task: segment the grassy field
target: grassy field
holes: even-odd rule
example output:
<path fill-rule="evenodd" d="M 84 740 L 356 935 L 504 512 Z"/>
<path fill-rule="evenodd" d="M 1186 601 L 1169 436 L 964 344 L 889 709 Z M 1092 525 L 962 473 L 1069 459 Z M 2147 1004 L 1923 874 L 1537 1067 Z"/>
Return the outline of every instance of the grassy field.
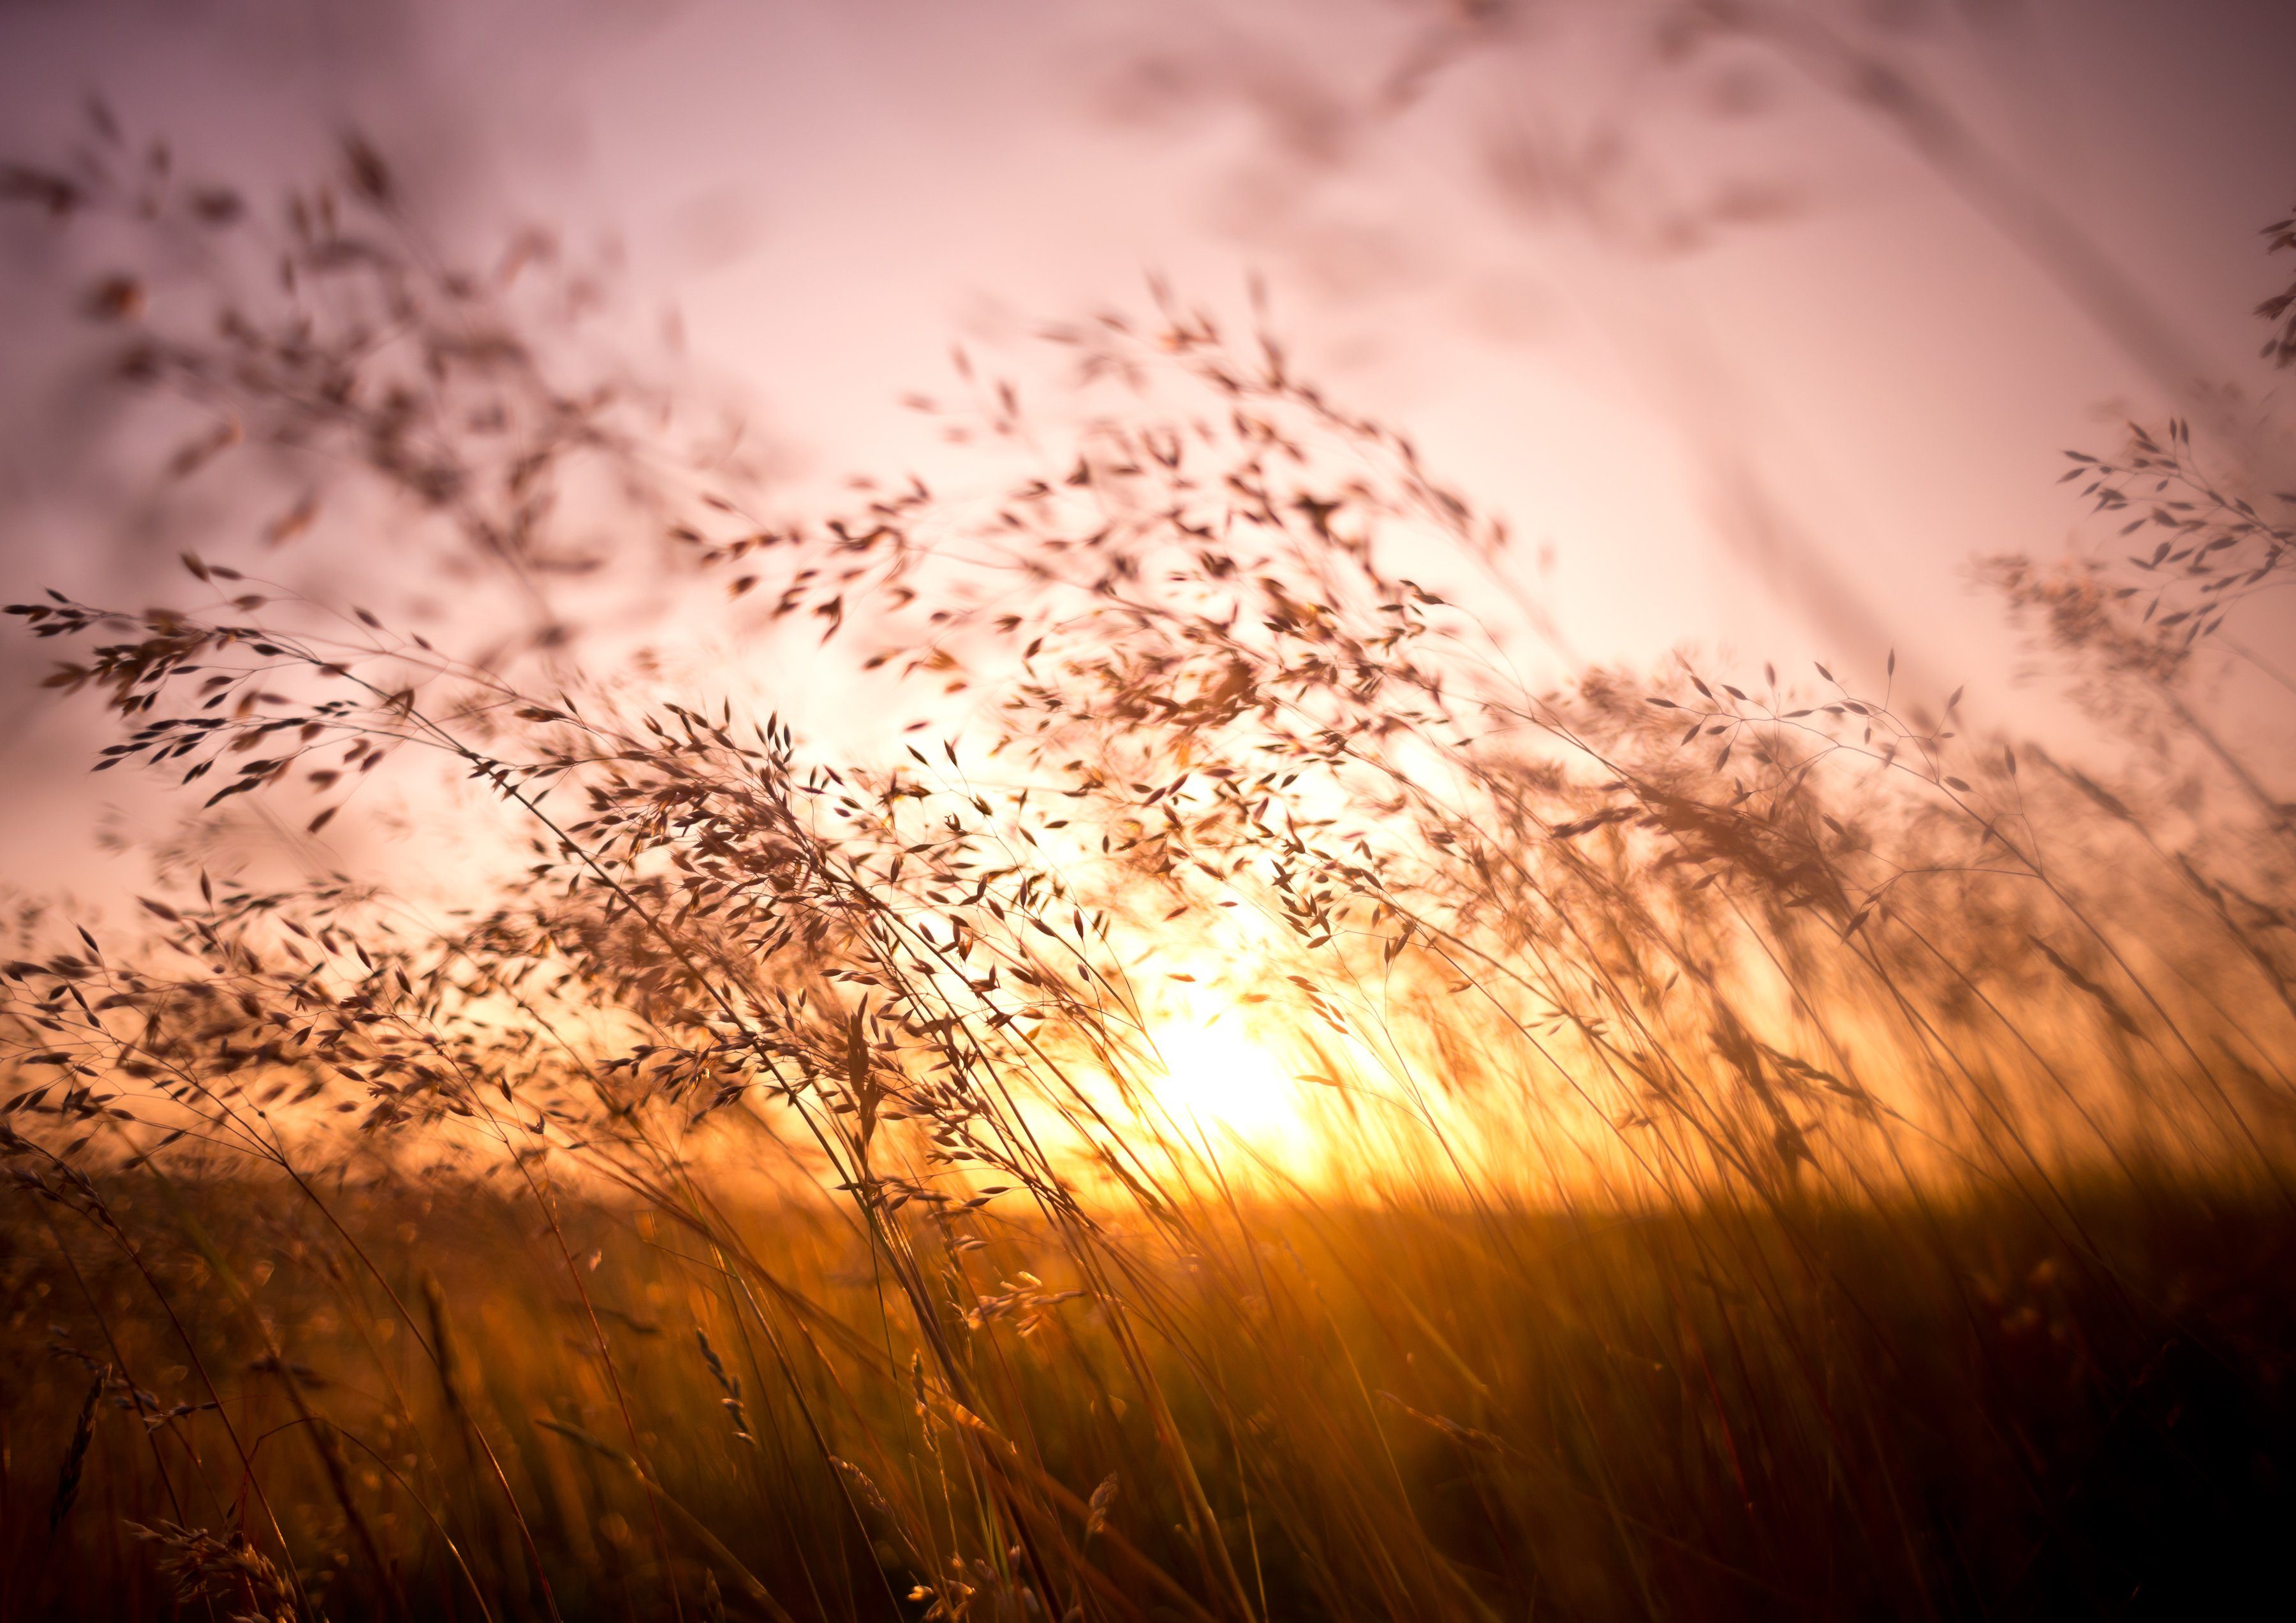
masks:
<path fill-rule="evenodd" d="M 1390 1205 L 1191 1211 L 1125 1238 L 1141 1265 L 1122 1291 L 1159 1336 L 1136 1350 L 1089 1298 L 1037 1305 L 1013 1283 L 1030 1271 L 1055 1295 L 1078 1283 L 1061 1245 L 1026 1224 L 997 1225 L 961 1265 L 972 1297 L 1007 1302 L 992 1330 L 959 1334 L 974 1417 L 881 1307 L 866 1240 L 818 1209 L 668 1215 L 573 1199 L 551 1212 L 476 1191 L 102 1181 L 95 1191 L 134 1248 L 64 1217 L 10 1227 L 5 1606 L 11 1616 L 163 1616 L 168 1561 L 203 1562 L 226 1611 L 244 1604 L 225 1550 L 186 1547 L 171 1526 L 249 1527 L 259 1547 L 293 1552 L 295 1578 L 264 1569 L 268 1602 L 346 1618 L 706 1615 L 917 1616 L 920 1587 L 985 1616 L 1031 1615 L 1040 1565 L 1062 1606 L 1103 1617 L 2232 1616 L 2277 1585 L 2296 1455 L 2292 1225 L 2276 1196 L 2162 1181 L 2078 1190 L 2055 1211 L 2006 1194 L 1894 1206 L 1604 1215 Z M 1172 1448 L 1193 1463 L 1192 1491 L 1173 1481 Z M 74 1422 L 100 1383 L 93 1435 Z"/>
<path fill-rule="evenodd" d="M 13 608 L 119 775 L 182 821 L 128 922 L 26 910 L 0 1009 L 0 1613 L 12 1618 L 1210 1619 L 2213 1617 L 2283 1591 L 2296 1448 L 2296 816 L 2218 632 L 2296 558 L 2296 506 L 2175 421 L 2071 471 L 2124 539 L 2087 561 L 1985 565 L 2080 709 L 2032 731 L 1904 690 L 1894 652 L 1809 673 L 1695 663 L 1529 681 L 1505 529 L 1431 476 L 1411 442 L 1300 383 L 1272 339 L 1237 344 L 1179 307 L 1071 332 L 1080 401 L 1043 424 L 981 381 L 983 465 L 1023 471 L 986 499 L 873 485 L 840 516 L 776 527 L 713 462 L 660 503 L 685 515 L 632 559 L 770 615 L 749 633 L 849 687 L 856 723 L 915 717 L 873 754 L 612 651 L 552 588 L 560 458 L 644 468 L 612 394 L 548 384 L 527 347 L 471 338 L 493 284 L 391 253 L 389 173 L 360 146 L 337 193 L 292 211 L 287 262 L 331 299 L 135 350 L 132 381 L 234 411 L 190 465 L 251 437 L 356 468 L 451 550 L 318 594 L 187 553 L 179 603 L 130 611 L 50 594 Z M 365 606 L 396 570 L 529 621 L 414 628 Z M 395 820 L 409 840 L 318 843 Z"/>

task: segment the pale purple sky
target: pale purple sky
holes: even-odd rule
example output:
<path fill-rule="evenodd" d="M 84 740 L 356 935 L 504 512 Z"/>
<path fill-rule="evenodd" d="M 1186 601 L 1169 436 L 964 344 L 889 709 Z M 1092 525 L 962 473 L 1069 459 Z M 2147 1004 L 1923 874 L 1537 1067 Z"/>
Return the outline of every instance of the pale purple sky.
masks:
<path fill-rule="evenodd" d="M 1882 119 L 1772 51 L 1739 44 L 1669 68 L 1649 45 L 1658 5 L 1563 3 L 1489 9 L 1406 0 L 1269 0 L 1226 4 L 845 0 L 839 4 L 307 0 L 20 0 L 0 10 L 0 156 L 51 154 L 73 137 L 90 90 L 205 169 L 265 184 L 294 178 L 346 124 L 369 132 L 442 240 L 487 242 L 523 217 L 626 243 L 628 307 L 678 309 L 696 365 L 754 401 L 811 483 L 849 470 L 958 471 L 895 398 L 945 382 L 947 344 L 959 336 L 1029 375 L 1032 324 L 1140 299 L 1146 271 L 1226 308 L 1262 272 L 1300 362 L 1341 397 L 1412 430 L 1434 461 L 1556 558 L 1536 586 L 1583 654 L 1647 660 L 1678 643 L 1875 667 L 1893 642 L 1928 684 L 2005 686 L 2014 643 L 1964 577 L 1973 554 L 2067 545 L 2077 512 L 2054 483 L 2062 447 L 2109 445 L 2114 412 L 2159 410 L 2171 384 L 2035 252 L 2029 221 L 1986 210 Z M 2087 237 L 2177 332 L 2184 370 L 2266 392 L 2250 307 L 2275 285 L 2255 232 L 2296 200 L 2296 8 L 2258 0 L 1805 0 L 1936 89 L 2008 171 Z M 11 600 L 49 578 L 94 589 L 135 554 L 90 527 L 74 448 L 72 293 L 37 220 L 0 220 L 0 578 Z M 1671 242 L 1669 221 L 1731 195 L 1792 209 Z M 51 758 L 57 736 L 19 724 L 1 745 L 19 764 Z M 31 661 L 17 648 L 0 660 L 14 709 Z"/>

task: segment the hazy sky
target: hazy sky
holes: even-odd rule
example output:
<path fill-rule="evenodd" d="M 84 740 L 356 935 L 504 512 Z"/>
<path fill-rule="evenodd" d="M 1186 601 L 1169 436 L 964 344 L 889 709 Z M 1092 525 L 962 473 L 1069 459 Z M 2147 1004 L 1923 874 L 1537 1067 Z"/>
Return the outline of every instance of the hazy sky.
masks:
<path fill-rule="evenodd" d="M 355 124 L 392 157 L 430 228 L 475 250 L 528 217 L 625 244 L 627 307 L 678 310 L 695 365 L 750 397 L 809 479 L 943 456 L 895 398 L 942 384 L 953 337 L 1029 368 L 1032 324 L 1140 299 L 1148 270 L 1224 308 L 1259 271 L 1306 372 L 1414 433 L 1437 463 L 1555 557 L 1538 588 L 1581 652 L 1647 659 L 1680 642 L 1875 667 L 1889 642 L 1936 685 L 2006 681 L 2013 644 L 1963 575 L 1974 553 L 2065 546 L 2077 513 L 2054 481 L 2062 447 L 2108 445 L 2112 420 L 2201 375 L 2267 390 L 2251 307 L 2275 285 L 2255 232 L 2296 199 L 2296 8 L 2263 0 L 1864 0 L 1797 7 L 1926 86 L 2043 211 L 2070 225 L 2175 332 L 2170 365 L 2132 346 L 2048 258 L 2030 214 L 1997 207 L 1800 56 L 1737 42 L 1669 64 L 1652 43 L 1661 5 L 1254 0 L 1222 4 L 851 0 L 840 4 L 308 0 L 15 0 L 0 9 L 0 155 L 53 156 L 78 136 L 84 95 L 98 91 L 136 131 L 169 134 L 185 163 L 266 189 L 324 162 L 333 132 Z M 90 268 L 23 209 L 0 224 L 0 497 L 9 515 L 0 570 L 11 599 L 49 578 L 92 586 L 136 556 L 132 540 L 93 526 L 72 446 L 81 359 L 70 277 Z M 21 766 L 57 741 L 21 722 L 4 745 Z M 34 661 L 12 648 L 0 669 L 17 685 Z"/>

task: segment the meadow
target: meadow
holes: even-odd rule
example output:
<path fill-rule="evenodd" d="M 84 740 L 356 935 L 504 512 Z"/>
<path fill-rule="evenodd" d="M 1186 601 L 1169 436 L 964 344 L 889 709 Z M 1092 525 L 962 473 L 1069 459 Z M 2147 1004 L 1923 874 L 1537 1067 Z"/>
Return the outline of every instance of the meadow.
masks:
<path fill-rule="evenodd" d="M 1005 481 L 964 497 L 893 480 L 795 521 L 642 437 L 651 402 L 570 389 L 509 324 L 512 270 L 463 276 L 391 247 L 389 170 L 355 144 L 335 181 L 283 212 L 279 252 L 324 297 L 127 348 L 127 384 L 229 422 L 185 442 L 183 474 L 245 441 L 334 457 L 446 539 L 367 560 L 524 604 L 525 640 L 479 652 L 365 606 L 386 578 L 286 590 L 240 555 L 188 553 L 167 608 L 31 597 L 11 611 L 60 657 L 50 686 L 108 733 L 98 760 L 194 819 L 128 923 L 33 914 L 5 973 L 0 1348 L 0 1612 L 17 1617 L 1012 1619 L 2240 1616 L 2281 1587 L 2296 1464 L 2296 1074 L 2292 814 L 2218 670 L 2243 614 L 2267 616 L 2296 529 L 2248 451 L 2173 420 L 2071 463 L 2071 492 L 2124 536 L 2087 562 L 1982 566 L 2087 709 L 2042 738 L 1899 690 L 1893 652 L 1804 672 L 1673 664 L 1527 683 L 1511 540 L 1398 434 L 1298 380 L 1274 337 L 1235 338 L 1180 300 L 1064 330 L 1077 401 L 1045 417 L 969 369 L 950 414 Z M 554 504 L 598 468 L 653 471 L 631 551 L 771 621 L 912 730 L 855 752 L 588 639 Z M 480 899 L 456 909 L 405 900 L 389 875 L 231 865 L 196 823 L 258 802 L 312 840 L 385 780 L 496 857 Z M 99 184 L 61 174 L 13 188 L 63 215 L 106 208 Z M 186 231 L 256 230 L 215 193 L 190 193 Z"/>

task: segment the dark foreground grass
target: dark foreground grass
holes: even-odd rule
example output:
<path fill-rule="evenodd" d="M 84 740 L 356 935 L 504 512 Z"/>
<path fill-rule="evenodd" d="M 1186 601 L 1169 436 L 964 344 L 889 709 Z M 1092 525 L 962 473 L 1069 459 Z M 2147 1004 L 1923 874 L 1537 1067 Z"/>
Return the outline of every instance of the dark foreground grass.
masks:
<path fill-rule="evenodd" d="M 882 1316 L 868 1250 L 830 1211 L 785 1205 L 713 1220 L 750 1261 L 728 1273 L 708 1241 L 653 1214 L 566 1198 L 547 1223 L 533 1205 L 455 1186 L 329 1191 L 119 1177 L 4 1233 L 4 1613 L 22 1617 L 203 1616 L 161 1576 L 168 1556 L 227 1566 L 230 1547 L 170 1548 L 169 1527 L 240 1528 L 291 1561 L 258 1584 L 218 1570 L 215 1616 L 273 1594 L 332 1617 L 914 1616 L 963 1583 L 980 1615 L 1035 1615 L 989 1563 L 953 1573 L 931 1539 L 978 1547 L 980 1498 L 996 1472 L 1027 1488 L 1037 1540 L 1087 1550 L 1106 1587 L 1075 1596 L 1088 1615 L 1179 1617 L 1230 1611 L 1219 1564 L 1170 1481 L 1158 1428 L 1176 1427 L 1252 1610 L 1264 1617 L 2178 1617 L 2243 1615 L 2282 1581 L 2296 1459 L 2296 1229 L 2278 1199 L 2165 1180 L 2078 1192 L 2048 1211 L 2013 1192 L 1897 1206 L 1604 1216 L 1373 1206 L 1205 1210 L 1132 1241 L 1138 1296 L 1171 1333 L 1147 1361 L 1158 1391 L 1134 1387 L 1098 1306 L 1063 1291 L 1060 1248 L 1013 1225 L 967 1255 L 988 1313 L 954 1333 L 1004 1428 L 993 1435 L 909 1363 L 910 1337 Z"/>

